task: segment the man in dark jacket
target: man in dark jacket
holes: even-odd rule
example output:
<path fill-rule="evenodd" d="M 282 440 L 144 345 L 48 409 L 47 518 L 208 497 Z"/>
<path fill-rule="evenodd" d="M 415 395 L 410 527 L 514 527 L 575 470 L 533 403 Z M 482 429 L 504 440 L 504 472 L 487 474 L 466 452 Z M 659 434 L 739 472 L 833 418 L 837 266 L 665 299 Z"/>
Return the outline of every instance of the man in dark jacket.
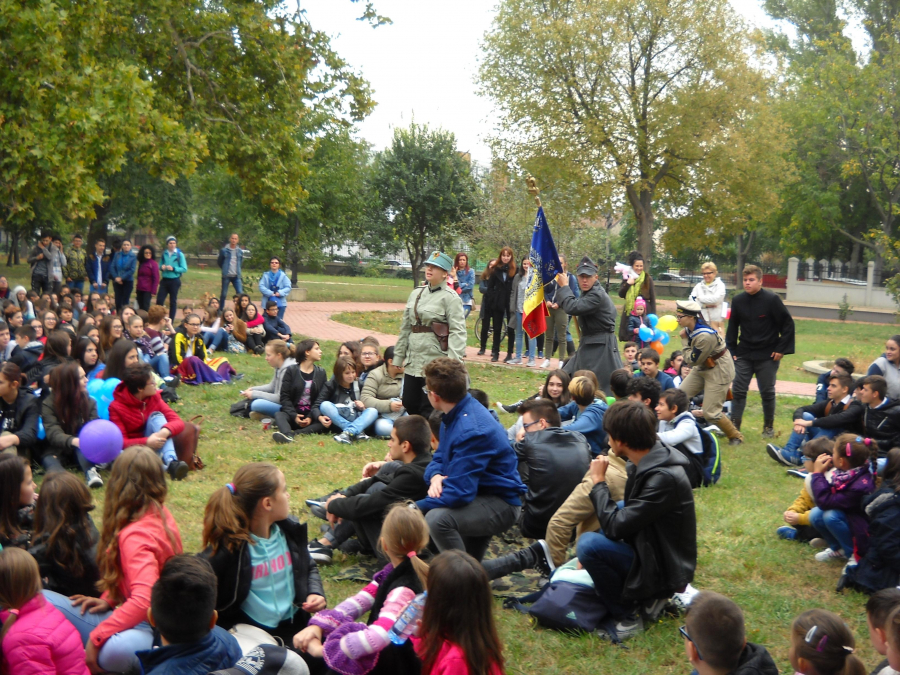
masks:
<path fill-rule="evenodd" d="M 591 494 L 600 524 L 600 532 L 583 534 L 577 544 L 577 557 L 594 582 L 596 591 L 615 623 L 615 635 L 607 635 L 611 639 L 624 640 L 642 632 L 644 616 L 654 620 L 673 593 L 683 591 L 693 578 L 697 558 L 696 523 L 693 495 L 685 469 L 688 461 L 679 451 L 665 446 L 657 440 L 657 421 L 653 412 L 638 401 L 619 401 L 610 407 L 604 418 L 604 427 L 608 434 L 610 449 L 618 456 L 629 460 L 623 507 L 618 506 L 611 496 L 606 480 L 609 458 L 602 455 L 591 462 L 591 475 L 595 483 Z"/>
<path fill-rule="evenodd" d="M 783 449 L 771 443 L 766 446 L 769 457 L 786 466 L 792 467 L 801 466 L 804 458 L 800 449 L 803 443 L 821 436 L 833 439 L 842 432 L 859 432 L 860 421 L 864 412 L 862 404 L 851 396 L 853 382 L 849 375 L 831 375 L 828 385 L 828 398 L 824 401 L 801 407 L 795 410 L 793 417 L 794 430 Z"/>
<path fill-rule="evenodd" d="M 858 393 L 859 399 L 863 406 L 862 422 L 862 430 L 865 437 L 876 440 L 878 448 L 878 468 L 880 473 L 886 460 L 886 456 L 890 449 L 896 446 L 900 446 L 900 402 L 887 398 L 887 382 L 882 376 L 874 375 L 868 375 L 857 384 L 862 386 Z"/>
<path fill-rule="evenodd" d="M 440 436 L 440 443 L 424 475 L 429 487 L 427 496 L 415 503 L 425 513 L 433 541 L 440 551 L 450 549 L 465 550 L 478 560 L 482 558 L 492 537 L 505 531 L 517 521 L 521 507 L 521 496 L 527 489 L 518 476 L 516 455 L 509 443 L 505 431 L 491 416 L 485 407 L 468 394 L 467 372 L 464 365 L 457 360 L 443 357 L 433 360 L 424 367 L 426 394 L 431 407 L 444 413 Z"/>
<path fill-rule="evenodd" d="M 737 295 L 733 298 L 726 336 L 726 344 L 735 361 L 735 378 L 733 384 L 732 422 L 739 431 L 751 378 L 756 376 L 762 402 L 764 421 L 763 437 L 774 437 L 775 397 L 775 384 L 780 361 L 784 355 L 794 353 L 794 322 L 779 295 L 762 288 L 762 270 L 754 264 L 743 268 L 743 286 L 745 292 Z"/>
<path fill-rule="evenodd" d="M 50 233 L 42 233 L 40 241 L 36 244 L 29 254 L 27 261 L 31 265 L 32 285 L 32 290 L 36 292 L 40 295 L 53 292 L 50 277 L 52 255 L 50 250 L 52 237 Z"/>
<path fill-rule="evenodd" d="M 816 385 L 816 402 L 823 402 L 829 400 L 828 391 L 828 385 L 832 376 L 844 374 L 852 377 L 855 368 L 852 362 L 848 359 L 843 357 L 835 358 L 832 368 L 819 376 Z"/>

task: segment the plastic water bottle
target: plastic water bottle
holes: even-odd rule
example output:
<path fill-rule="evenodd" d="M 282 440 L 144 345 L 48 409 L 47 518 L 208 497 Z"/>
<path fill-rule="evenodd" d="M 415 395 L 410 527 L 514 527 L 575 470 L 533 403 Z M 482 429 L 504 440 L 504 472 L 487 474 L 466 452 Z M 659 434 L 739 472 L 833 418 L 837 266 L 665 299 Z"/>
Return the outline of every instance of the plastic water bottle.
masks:
<path fill-rule="evenodd" d="M 389 637 L 393 644 L 401 645 L 405 643 L 411 635 L 417 634 L 423 611 L 427 594 L 426 590 L 414 598 L 396 621 L 388 633 Z"/>

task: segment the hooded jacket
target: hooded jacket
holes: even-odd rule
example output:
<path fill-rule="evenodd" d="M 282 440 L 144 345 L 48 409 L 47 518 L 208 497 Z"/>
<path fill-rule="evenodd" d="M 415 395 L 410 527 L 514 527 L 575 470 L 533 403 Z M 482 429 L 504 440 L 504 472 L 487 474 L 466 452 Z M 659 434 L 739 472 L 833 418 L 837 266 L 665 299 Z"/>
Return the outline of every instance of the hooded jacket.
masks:
<path fill-rule="evenodd" d="M 611 496 L 606 481 L 595 484 L 590 494 L 603 532 L 608 538 L 627 543 L 634 551 L 634 559 L 624 583 L 623 597 L 635 601 L 663 598 L 681 591 L 693 580 L 697 557 L 696 519 L 692 489 L 685 471 L 688 461 L 680 452 L 658 442 L 636 465 L 628 462 L 623 508 L 619 508 Z"/>
<path fill-rule="evenodd" d="M 728 675 L 778 675 L 779 671 L 770 654 L 763 646 L 747 642 L 741 655 L 737 666 Z"/>
<path fill-rule="evenodd" d="M 264 399 L 276 403 L 280 403 L 280 394 L 283 381 L 285 374 L 290 367 L 296 365 L 296 360 L 292 357 L 287 357 L 280 368 L 275 369 L 272 381 L 265 385 L 260 385 L 250 388 L 251 399 Z"/>
<path fill-rule="evenodd" d="M 114 255 L 109 266 L 109 277 L 113 279 L 117 277 L 122 278 L 123 282 L 133 281 L 137 265 L 137 257 L 136 253 L 133 249 L 126 253 L 119 251 Z"/>
<path fill-rule="evenodd" d="M 160 278 L 160 271 L 158 262 L 155 260 L 142 259 L 138 265 L 137 274 L 137 285 L 136 290 L 140 292 L 145 292 L 156 293 L 158 289 Z"/>
<path fill-rule="evenodd" d="M 141 663 L 143 675 L 207 675 L 212 671 L 233 667 L 242 656 L 241 648 L 236 638 L 219 626 L 214 626 L 212 630 L 200 640 L 182 643 L 175 643 L 135 653 Z"/>
<path fill-rule="evenodd" d="M 3 671 L 20 675 L 90 675 L 85 660 L 85 651 L 79 634 L 63 614 L 47 601 L 42 594 L 38 594 L 19 609 L 19 615 L 4 638 L 2 644 Z M 0 621 L 5 621 L 10 613 L 4 610 L 0 615 Z"/>
<path fill-rule="evenodd" d="M 812 473 L 810 477 L 811 494 L 817 506 L 823 511 L 836 509 L 842 511 L 846 517 L 854 542 L 857 555 L 864 556 L 868 548 L 869 536 L 868 522 L 863 511 L 862 500 L 875 489 L 875 479 L 871 472 L 866 469 L 857 474 L 843 489 L 837 490 L 834 484 L 830 483 L 824 473 Z"/>
<path fill-rule="evenodd" d="M 119 427 L 123 436 L 123 447 L 146 444 L 145 427 L 150 415 L 155 412 L 160 412 L 166 417 L 166 423 L 163 427 L 171 432 L 172 437 L 176 436 L 184 430 L 184 423 L 180 418 L 162 399 L 159 392 L 142 400 L 138 400 L 128 389 L 124 383 L 120 383 L 114 390 L 114 399 L 109 406 L 109 419 Z"/>
<path fill-rule="evenodd" d="M 885 457 L 891 448 L 900 445 L 900 400 L 894 400 L 887 398 L 881 407 L 875 408 L 864 406 L 861 420 L 863 433 L 866 437 L 874 439 L 878 445 L 878 457 Z"/>

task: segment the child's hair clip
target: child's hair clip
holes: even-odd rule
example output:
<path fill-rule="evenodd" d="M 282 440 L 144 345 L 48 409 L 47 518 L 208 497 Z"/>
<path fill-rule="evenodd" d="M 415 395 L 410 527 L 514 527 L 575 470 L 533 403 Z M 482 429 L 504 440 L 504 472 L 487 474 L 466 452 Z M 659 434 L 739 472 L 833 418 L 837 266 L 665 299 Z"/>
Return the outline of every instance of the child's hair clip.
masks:
<path fill-rule="evenodd" d="M 851 457 L 852 453 L 852 448 L 851 443 L 848 442 L 846 445 L 846 455 L 847 457 Z"/>
<path fill-rule="evenodd" d="M 811 643 L 812 640 L 817 629 L 817 625 L 813 625 L 807 632 L 804 639 L 806 643 Z"/>
<path fill-rule="evenodd" d="M 816 648 L 817 653 L 818 652 L 822 652 L 824 649 L 827 643 L 828 636 L 827 635 L 823 635 Z"/>
<path fill-rule="evenodd" d="M 855 649 L 851 647 L 846 646 L 842 646 L 843 649 L 849 654 L 853 654 L 855 651 Z"/>

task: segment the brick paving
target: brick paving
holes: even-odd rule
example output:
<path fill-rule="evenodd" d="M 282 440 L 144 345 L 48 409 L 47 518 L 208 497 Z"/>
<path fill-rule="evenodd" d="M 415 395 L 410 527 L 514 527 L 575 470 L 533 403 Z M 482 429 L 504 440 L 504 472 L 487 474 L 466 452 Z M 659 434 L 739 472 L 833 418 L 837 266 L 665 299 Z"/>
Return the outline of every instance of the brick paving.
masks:
<path fill-rule="evenodd" d="M 324 340 L 340 342 L 360 339 L 366 335 L 372 335 L 378 339 L 383 348 L 396 344 L 397 336 L 370 331 L 337 322 L 330 317 L 343 312 L 379 312 L 402 311 L 405 305 L 401 303 L 331 302 L 290 302 L 285 314 L 285 321 L 297 332 Z M 776 384 L 776 393 L 789 395 L 815 396 L 815 384 L 779 380 Z M 477 356 L 477 349 L 473 347 L 466 347 L 466 359 L 473 362 L 490 363 L 490 355 Z M 659 301 L 660 311 L 669 312 L 674 311 L 674 301 Z M 524 367 L 497 363 L 495 367 L 514 368 Z M 751 382 L 751 390 L 757 391 L 756 379 Z"/>

